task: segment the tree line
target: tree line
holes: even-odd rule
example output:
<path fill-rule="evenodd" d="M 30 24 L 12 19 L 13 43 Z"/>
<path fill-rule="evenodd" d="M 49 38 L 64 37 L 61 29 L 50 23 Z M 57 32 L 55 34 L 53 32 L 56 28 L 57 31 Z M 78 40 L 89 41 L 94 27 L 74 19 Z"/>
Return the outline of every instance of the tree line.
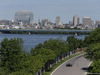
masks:
<path fill-rule="evenodd" d="M 75 35 L 76 32 L 63 32 L 65 31 L 62 32 L 58 31 L 60 32 L 50 31 L 1 31 L 2 33 L 13 34 L 30 34 L 28 33 L 35 34 L 70 34 Z M 76 34 L 81 35 L 89 35 L 91 33 L 89 32 L 79 32 Z"/>
<path fill-rule="evenodd" d="M 58 62 L 60 61 L 67 56 L 70 56 L 70 52 L 75 53 L 77 48 L 82 48 L 86 46 L 86 43 L 85 45 L 84 40 L 78 39 L 73 36 L 69 36 L 66 40 L 65 42 L 61 37 L 60 39 L 60 37 L 56 39 L 50 39 L 43 42 L 45 43 L 39 43 L 36 47 L 31 49 L 29 53 L 24 50 L 23 51 L 23 47 L 24 41 L 20 38 L 12 38 L 10 39 L 6 38 L 1 41 L 0 46 L 0 75 L 36 75 L 36 73 L 44 72 L 48 70 L 54 65 Z"/>

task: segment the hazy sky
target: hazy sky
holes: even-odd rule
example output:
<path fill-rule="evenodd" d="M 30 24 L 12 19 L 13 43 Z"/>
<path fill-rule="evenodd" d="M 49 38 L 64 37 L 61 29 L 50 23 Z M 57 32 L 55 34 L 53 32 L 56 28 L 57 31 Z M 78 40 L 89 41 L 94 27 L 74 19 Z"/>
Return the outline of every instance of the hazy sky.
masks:
<path fill-rule="evenodd" d="M 81 18 L 85 16 L 87 17 L 91 17 L 94 20 L 100 20 L 100 0 L 0 0 L 0 20 L 3 19 L 14 19 L 15 12 L 18 11 L 24 10 L 33 11 L 34 15 L 34 20 L 36 20 L 36 22 L 39 18 L 42 19 L 47 18 L 52 21 L 55 22 L 55 18 L 56 16 L 60 16 L 61 17 L 61 21 L 65 23 L 67 23 L 72 20 L 74 15 L 77 15 Z"/>

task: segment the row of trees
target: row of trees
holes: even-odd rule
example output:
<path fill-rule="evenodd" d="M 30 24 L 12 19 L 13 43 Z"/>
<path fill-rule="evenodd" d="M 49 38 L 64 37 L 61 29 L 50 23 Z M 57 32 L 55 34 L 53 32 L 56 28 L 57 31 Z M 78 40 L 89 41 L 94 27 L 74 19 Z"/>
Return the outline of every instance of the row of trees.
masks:
<path fill-rule="evenodd" d="M 73 36 L 69 36 L 66 41 L 62 40 L 61 38 L 55 39 L 50 39 L 46 41 L 43 43 L 38 44 L 36 47 L 31 49 L 30 52 L 30 53 L 24 51 L 23 48 L 23 43 L 24 43 L 22 39 L 20 38 L 9 39 L 5 38 L 0 44 L 0 75 L 36 75 L 36 74 L 40 69 L 43 73 L 43 71 L 51 69 L 50 68 L 50 64 L 54 65 L 55 64 L 59 61 L 60 58 L 61 60 L 70 53 L 69 52 L 69 51 L 73 51 L 73 53 L 75 53 L 75 49 L 78 48 L 84 47 L 85 45 L 83 40 L 79 39 L 77 39 Z"/>
<path fill-rule="evenodd" d="M 8 31 L 10 32 L 6 31 L 2 33 L 16 34 L 30 34 L 28 33 L 35 34 L 71 34 L 73 35 L 77 32 L 67 32 L 63 31 L 63 32 L 58 31 L 60 32 L 50 31 Z M 81 35 L 89 35 L 91 33 L 89 32 L 79 32 L 76 34 Z"/>
<path fill-rule="evenodd" d="M 87 48 L 85 57 L 88 59 L 92 60 L 93 62 L 91 67 L 89 71 L 92 73 L 100 73 L 100 65 L 99 67 L 100 63 L 100 28 L 97 29 L 92 32 L 91 33 L 90 35 L 85 38 L 85 43 L 87 44 Z"/>

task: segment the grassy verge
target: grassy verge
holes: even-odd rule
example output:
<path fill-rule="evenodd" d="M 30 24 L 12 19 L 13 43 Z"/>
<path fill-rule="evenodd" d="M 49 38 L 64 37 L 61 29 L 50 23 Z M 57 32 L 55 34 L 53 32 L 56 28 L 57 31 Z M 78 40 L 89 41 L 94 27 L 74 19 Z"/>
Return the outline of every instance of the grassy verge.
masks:
<path fill-rule="evenodd" d="M 59 66 L 66 61 L 74 57 L 84 53 L 83 51 L 82 53 L 80 53 L 70 56 L 70 57 L 65 59 L 54 66 L 49 70 L 44 73 L 43 75 L 49 75 Z"/>

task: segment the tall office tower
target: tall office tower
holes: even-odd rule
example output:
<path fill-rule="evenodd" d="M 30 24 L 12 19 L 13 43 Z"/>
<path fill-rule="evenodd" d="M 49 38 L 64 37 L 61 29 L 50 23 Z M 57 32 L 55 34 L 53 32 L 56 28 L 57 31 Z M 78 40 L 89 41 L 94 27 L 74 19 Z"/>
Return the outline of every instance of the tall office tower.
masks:
<path fill-rule="evenodd" d="M 60 20 L 60 16 L 57 16 L 56 19 L 56 25 L 58 25 L 61 21 Z"/>
<path fill-rule="evenodd" d="M 92 25 L 92 21 L 90 17 L 83 17 L 82 22 L 83 20 L 83 25 Z"/>
<path fill-rule="evenodd" d="M 19 23 L 19 22 L 23 22 L 25 24 L 30 24 L 33 20 L 33 12 L 31 12 L 24 10 L 26 11 L 17 11 L 15 14 L 15 18 L 14 16 L 15 20 L 15 21 Z"/>
<path fill-rule="evenodd" d="M 76 14 L 73 18 L 73 25 L 75 26 L 79 25 L 79 18 Z"/>

